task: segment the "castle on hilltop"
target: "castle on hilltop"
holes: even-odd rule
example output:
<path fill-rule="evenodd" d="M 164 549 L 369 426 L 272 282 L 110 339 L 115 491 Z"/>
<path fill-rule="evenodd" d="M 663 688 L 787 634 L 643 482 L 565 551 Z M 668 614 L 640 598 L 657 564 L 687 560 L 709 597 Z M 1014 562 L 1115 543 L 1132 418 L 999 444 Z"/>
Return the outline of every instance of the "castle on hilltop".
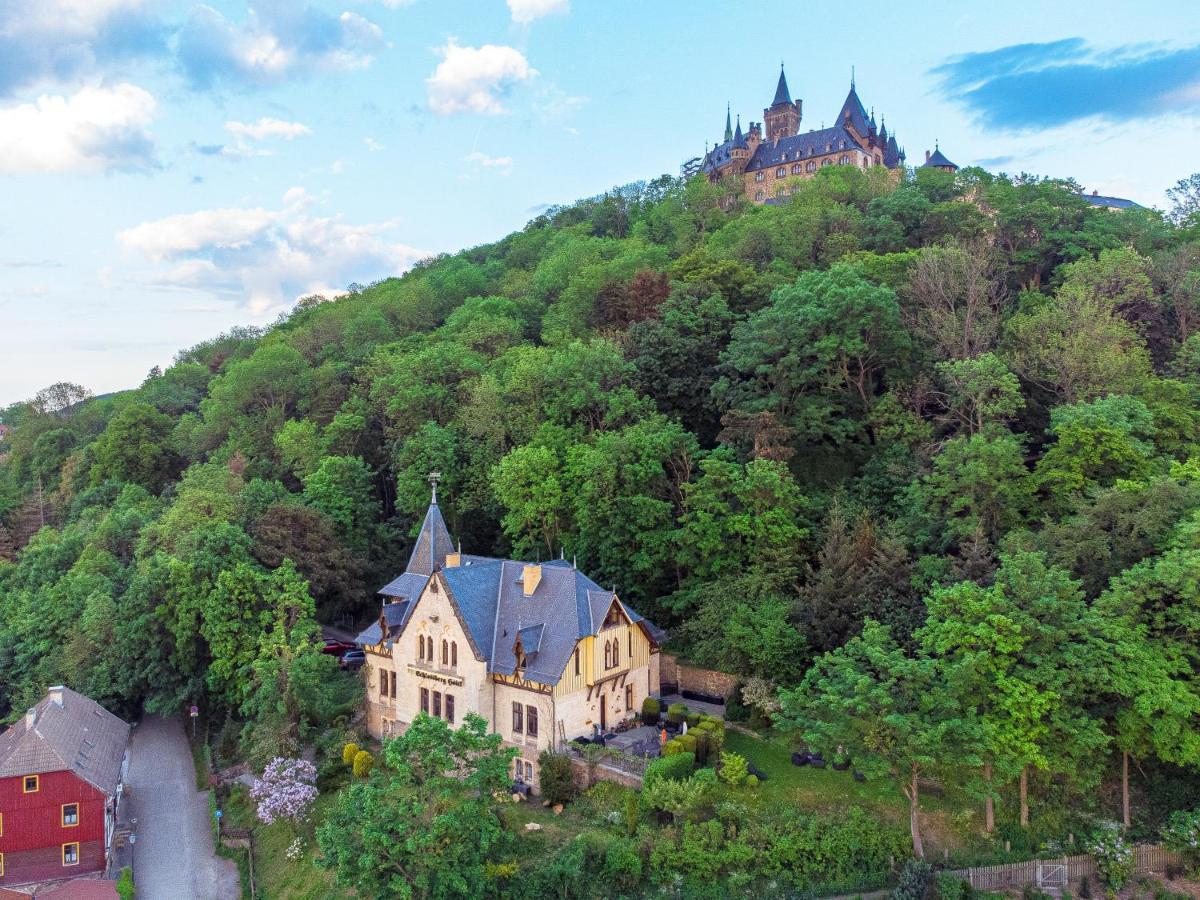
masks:
<path fill-rule="evenodd" d="M 684 175 L 703 173 L 713 182 L 731 176 L 743 178 L 746 198 L 756 203 L 766 203 L 791 194 L 797 178 L 812 177 L 822 166 L 853 165 L 865 169 L 878 166 L 897 171 L 905 165 L 906 155 L 894 132 L 889 135 L 885 122 L 877 127 L 873 111 L 868 114 L 858 95 L 852 78 L 849 92 L 832 126 L 801 133 L 802 100 L 792 100 L 782 64 L 773 102 L 763 112 L 763 122 L 751 122 L 743 134 L 739 115 L 734 128 L 728 106 L 723 139 L 690 166 L 685 164 Z M 958 168 L 937 149 L 931 154 L 927 151 L 924 166 L 954 172 Z"/>

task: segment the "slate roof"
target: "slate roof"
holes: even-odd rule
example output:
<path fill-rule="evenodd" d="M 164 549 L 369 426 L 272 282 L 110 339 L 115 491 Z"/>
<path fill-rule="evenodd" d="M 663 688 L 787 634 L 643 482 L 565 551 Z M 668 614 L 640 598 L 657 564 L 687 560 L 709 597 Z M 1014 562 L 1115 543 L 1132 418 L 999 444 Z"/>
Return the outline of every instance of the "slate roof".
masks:
<path fill-rule="evenodd" d="M 597 633 L 617 595 L 594 582 L 564 559 L 541 563 L 541 577 L 531 596 L 525 596 L 523 581 L 525 562 L 462 554 L 459 565 L 446 567 L 443 553 L 438 571 L 458 610 L 474 649 L 488 664 L 489 671 L 509 675 L 516 671 L 515 645 L 519 634 L 527 658 L 522 677 L 550 686 L 559 680 L 579 639 Z M 398 602 L 385 602 L 380 615 L 387 625 L 386 635 L 378 619 L 356 637 L 357 644 L 367 645 L 395 639 L 402 633 L 430 576 L 408 571 L 380 590 L 388 600 L 405 597 Z M 621 607 L 634 623 L 640 623 L 654 642 L 661 643 L 666 635 L 622 602 Z M 427 514 L 422 534 L 431 521 Z"/>
<path fill-rule="evenodd" d="M 860 135 L 865 137 L 868 133 L 869 127 L 868 115 L 862 103 L 857 94 L 855 86 L 852 81 L 849 92 L 838 114 L 837 123 L 842 126 L 847 120 L 847 113 L 850 123 Z"/>
<path fill-rule="evenodd" d="M 454 545 L 436 501 L 430 504 L 405 572 L 422 574 L 428 576 L 438 567 L 444 563 L 446 555 L 454 552 Z"/>
<path fill-rule="evenodd" d="M 65 687 L 53 689 L 35 706 L 32 726 L 28 714 L 0 735 L 0 778 L 68 770 L 109 795 L 115 794 L 121 779 L 121 769 L 131 726 L 89 698 Z M 54 698 L 61 689 L 61 704 Z"/>
<path fill-rule="evenodd" d="M 946 158 L 935 145 L 935 150 L 921 167 L 951 167 L 957 169 L 958 166 Z"/>
<path fill-rule="evenodd" d="M 1102 195 L 1097 193 L 1087 194 L 1085 193 L 1080 195 L 1085 201 L 1094 206 L 1115 209 L 1121 209 L 1142 208 L 1140 204 L 1128 199 Z"/>
<path fill-rule="evenodd" d="M 803 160 L 817 156 L 861 148 L 852 135 L 840 125 L 783 138 L 775 142 L 762 142 L 747 165 L 747 171 L 754 171 Z"/>
<path fill-rule="evenodd" d="M 894 168 L 900 164 L 905 158 L 903 153 L 898 144 L 894 135 L 889 137 L 884 147 L 884 165 L 889 168 Z"/>
<path fill-rule="evenodd" d="M 782 64 L 780 74 L 772 106 L 787 105 L 791 105 L 792 99 L 788 87 Z"/>

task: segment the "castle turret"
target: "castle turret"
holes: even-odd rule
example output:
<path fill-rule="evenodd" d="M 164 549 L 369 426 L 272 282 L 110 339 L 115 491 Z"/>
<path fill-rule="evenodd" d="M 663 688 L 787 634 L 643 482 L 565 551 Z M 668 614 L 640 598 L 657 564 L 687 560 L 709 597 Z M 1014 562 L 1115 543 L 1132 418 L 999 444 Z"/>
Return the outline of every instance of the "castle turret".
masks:
<path fill-rule="evenodd" d="M 731 122 L 730 104 L 727 102 L 727 114 L 723 140 L 726 142 L 733 140 L 733 134 Z"/>
<path fill-rule="evenodd" d="M 932 153 L 926 149 L 926 160 L 921 168 L 934 168 L 953 173 L 957 171 L 959 167 L 942 154 L 936 140 L 935 142 L 935 149 Z"/>
<path fill-rule="evenodd" d="M 764 110 L 764 120 L 766 128 L 766 140 L 773 142 L 798 134 L 802 115 L 802 100 L 792 101 L 782 63 L 781 70 L 772 105 Z"/>

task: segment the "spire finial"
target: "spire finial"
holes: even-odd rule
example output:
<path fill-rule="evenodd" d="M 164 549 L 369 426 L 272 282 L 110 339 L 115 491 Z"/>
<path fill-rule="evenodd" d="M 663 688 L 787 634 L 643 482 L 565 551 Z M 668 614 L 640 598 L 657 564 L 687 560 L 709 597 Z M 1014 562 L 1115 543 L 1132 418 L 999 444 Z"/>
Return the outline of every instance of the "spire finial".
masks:
<path fill-rule="evenodd" d="M 855 67 L 853 64 L 852 67 L 851 88 L 854 89 L 856 80 L 855 73 Z"/>
<path fill-rule="evenodd" d="M 439 471 L 431 471 L 428 475 L 428 480 L 431 486 L 432 492 L 431 501 L 431 505 L 437 505 L 437 486 L 443 474 Z"/>

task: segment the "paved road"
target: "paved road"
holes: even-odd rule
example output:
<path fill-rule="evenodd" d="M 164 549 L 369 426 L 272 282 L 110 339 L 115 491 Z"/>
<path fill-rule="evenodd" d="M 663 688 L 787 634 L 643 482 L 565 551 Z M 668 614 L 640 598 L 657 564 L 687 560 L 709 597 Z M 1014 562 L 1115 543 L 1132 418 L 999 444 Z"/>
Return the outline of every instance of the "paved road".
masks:
<path fill-rule="evenodd" d="M 214 855 L 207 794 L 196 791 L 192 758 L 181 720 L 146 716 L 133 732 L 129 773 L 131 793 L 131 815 L 137 819 L 134 864 L 138 900 L 237 900 L 240 895 L 239 877 L 234 863 Z"/>

